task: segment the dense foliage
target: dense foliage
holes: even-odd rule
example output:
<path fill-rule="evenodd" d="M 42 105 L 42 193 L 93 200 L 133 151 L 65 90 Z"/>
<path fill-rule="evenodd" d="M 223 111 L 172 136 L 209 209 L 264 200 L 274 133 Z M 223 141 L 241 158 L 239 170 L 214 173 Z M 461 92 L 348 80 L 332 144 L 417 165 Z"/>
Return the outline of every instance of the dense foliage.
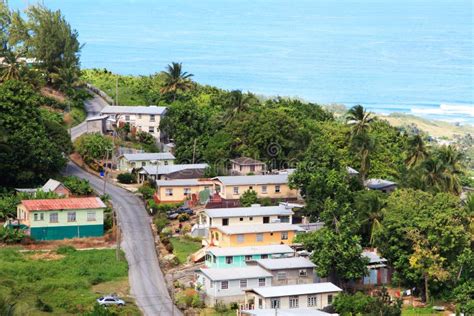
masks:
<path fill-rule="evenodd" d="M 113 143 L 111 139 L 98 133 L 94 133 L 90 134 L 85 134 L 81 136 L 74 142 L 74 146 L 77 152 L 81 155 L 85 162 L 89 163 L 96 160 L 104 160 L 107 158 L 107 154 L 111 155 L 113 148 Z"/>
<path fill-rule="evenodd" d="M 374 296 L 369 296 L 360 292 L 353 294 L 341 294 L 337 296 L 333 304 L 333 306 L 339 315 L 344 316 L 360 315 L 369 316 L 377 316 L 381 315 L 388 316 L 401 316 L 401 301 L 390 302 L 390 297 L 384 287 L 381 291 L 376 292 Z"/>
<path fill-rule="evenodd" d="M 93 194 L 93 189 L 90 184 L 88 180 L 79 178 L 80 177 L 73 176 L 63 177 L 62 183 L 70 190 L 73 195 L 82 196 L 87 196 Z"/>

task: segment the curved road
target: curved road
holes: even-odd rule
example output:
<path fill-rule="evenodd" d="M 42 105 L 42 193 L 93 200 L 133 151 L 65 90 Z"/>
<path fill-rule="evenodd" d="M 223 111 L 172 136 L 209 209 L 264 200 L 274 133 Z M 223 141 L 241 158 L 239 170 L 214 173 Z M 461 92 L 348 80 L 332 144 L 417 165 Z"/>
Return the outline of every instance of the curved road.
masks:
<path fill-rule="evenodd" d="M 155 248 L 153 233 L 150 226 L 151 220 L 147 214 L 143 203 L 136 195 L 107 182 L 106 193 L 110 195 L 117 215 L 122 237 L 121 246 L 125 253 L 129 266 L 129 280 L 131 291 L 138 305 L 145 315 L 170 315 L 177 316 L 182 314 L 174 305 L 169 295 L 164 277 L 160 269 Z M 99 192 L 103 193 L 104 183 L 102 179 L 85 171 L 70 161 L 65 171 L 66 175 L 74 175 L 88 180 L 94 189 Z M 95 97 L 84 104 L 88 113 L 88 117 L 97 115 L 101 108 L 108 104 L 99 97 Z M 71 138 L 76 138 L 87 131 L 81 124 L 71 129 Z"/>

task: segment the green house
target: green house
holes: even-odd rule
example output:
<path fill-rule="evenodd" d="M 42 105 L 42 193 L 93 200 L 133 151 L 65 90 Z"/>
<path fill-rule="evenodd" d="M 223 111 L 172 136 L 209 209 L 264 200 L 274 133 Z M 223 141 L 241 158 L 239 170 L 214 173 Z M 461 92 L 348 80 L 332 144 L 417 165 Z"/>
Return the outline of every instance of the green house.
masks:
<path fill-rule="evenodd" d="M 295 251 L 287 245 L 269 245 L 265 246 L 232 247 L 211 247 L 206 250 L 205 265 L 209 268 L 230 268 L 243 267 L 247 266 L 247 262 L 253 260 L 271 258 L 289 257 L 293 256 Z"/>
<path fill-rule="evenodd" d="M 104 231 L 104 210 L 107 206 L 97 197 L 86 197 L 84 198 L 46 199 L 42 200 L 23 200 L 17 207 L 17 216 L 20 223 L 27 226 L 27 233 L 36 240 L 59 240 L 72 238 L 91 237 L 98 237 L 103 235 Z"/>

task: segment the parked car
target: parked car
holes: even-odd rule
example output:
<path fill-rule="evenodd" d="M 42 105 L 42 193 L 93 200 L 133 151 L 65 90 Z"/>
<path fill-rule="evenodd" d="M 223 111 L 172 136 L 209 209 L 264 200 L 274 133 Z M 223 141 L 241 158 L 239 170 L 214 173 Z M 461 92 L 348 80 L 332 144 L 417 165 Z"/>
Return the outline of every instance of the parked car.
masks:
<path fill-rule="evenodd" d="M 177 209 L 178 214 L 182 214 L 184 213 L 189 215 L 193 215 L 193 210 L 187 207 L 183 207 L 183 206 Z"/>
<path fill-rule="evenodd" d="M 104 306 L 113 305 L 124 306 L 126 302 L 119 298 L 120 297 L 109 295 L 111 296 L 107 296 L 101 297 L 97 299 L 97 303 Z"/>
<path fill-rule="evenodd" d="M 179 214 L 177 213 L 168 213 L 168 219 L 173 220 L 178 218 Z"/>

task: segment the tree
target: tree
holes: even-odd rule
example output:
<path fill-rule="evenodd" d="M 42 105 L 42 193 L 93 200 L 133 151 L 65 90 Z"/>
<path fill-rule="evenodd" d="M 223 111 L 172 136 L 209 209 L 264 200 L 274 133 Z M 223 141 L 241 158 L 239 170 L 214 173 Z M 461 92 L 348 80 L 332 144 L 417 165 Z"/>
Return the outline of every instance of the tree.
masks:
<path fill-rule="evenodd" d="M 91 163 L 94 159 L 95 160 L 105 159 L 108 152 L 112 152 L 113 148 L 113 144 L 112 140 L 108 137 L 97 133 L 87 134 L 81 136 L 75 141 L 74 146 L 79 154 L 83 157 L 84 161 Z"/>
<path fill-rule="evenodd" d="M 349 109 L 346 115 L 346 119 L 348 124 L 352 127 L 351 135 L 356 135 L 365 134 L 370 130 L 370 125 L 374 120 L 370 112 L 366 112 L 362 105 L 356 105 Z"/>
<path fill-rule="evenodd" d="M 94 192 L 88 180 L 79 178 L 80 177 L 72 176 L 68 176 L 63 179 L 63 184 L 70 190 L 73 195 L 83 196 L 87 196 L 92 194 Z"/>
<path fill-rule="evenodd" d="M 259 203 L 258 202 L 257 192 L 249 189 L 244 192 L 240 198 L 240 202 L 241 206 L 245 207 L 249 207 L 253 204 Z"/>
<path fill-rule="evenodd" d="M 165 81 L 163 86 L 160 91 L 161 93 L 165 94 L 169 93 L 173 96 L 172 100 L 175 101 L 178 91 L 185 91 L 189 90 L 193 87 L 193 83 L 190 78 L 194 75 L 189 73 L 182 71 L 182 64 L 180 63 L 172 62 L 172 64 L 168 65 L 163 73 L 165 77 Z"/>
<path fill-rule="evenodd" d="M 409 168 L 412 168 L 417 166 L 428 158 L 428 151 L 425 145 L 422 137 L 418 134 L 416 134 L 409 139 L 408 144 L 409 148 L 408 149 L 408 156 L 406 160 L 406 163 Z"/>
<path fill-rule="evenodd" d="M 382 229 L 383 210 L 386 204 L 387 195 L 386 194 L 376 190 L 363 190 L 355 193 L 354 202 L 354 207 L 355 207 L 357 216 L 361 224 L 361 235 L 363 240 L 363 244 L 367 246 L 370 245 L 374 246 L 374 237 L 378 231 Z"/>
<path fill-rule="evenodd" d="M 226 117 L 226 122 L 230 121 L 236 117 L 238 113 L 248 110 L 254 104 L 258 103 L 258 101 L 252 93 L 243 94 L 241 90 L 232 90 L 230 94 L 227 105 L 226 106 L 227 110 Z"/>

